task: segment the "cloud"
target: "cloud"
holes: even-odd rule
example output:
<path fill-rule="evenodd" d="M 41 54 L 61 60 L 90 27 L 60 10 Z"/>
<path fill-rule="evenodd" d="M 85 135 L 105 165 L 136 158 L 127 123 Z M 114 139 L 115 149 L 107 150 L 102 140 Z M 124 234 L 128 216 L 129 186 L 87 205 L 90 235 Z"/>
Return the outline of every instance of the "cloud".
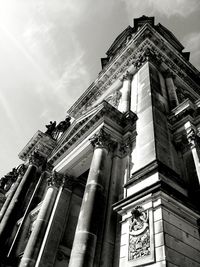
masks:
<path fill-rule="evenodd" d="M 194 32 L 189 34 L 184 37 L 183 43 L 185 46 L 186 50 L 191 52 L 190 60 L 193 65 L 200 70 L 200 32 Z"/>
<path fill-rule="evenodd" d="M 129 13 L 131 12 L 135 14 L 137 15 L 135 16 L 148 15 L 154 15 L 156 11 L 159 14 L 169 17 L 177 15 L 179 16 L 186 17 L 190 15 L 198 9 L 200 9 L 200 1 L 198 0 L 189 0 L 191 1 L 185 0 L 163 0 L 165 1 L 157 0 L 142 0 L 144 1 L 136 0 L 123 0 L 126 5 L 127 9 Z"/>

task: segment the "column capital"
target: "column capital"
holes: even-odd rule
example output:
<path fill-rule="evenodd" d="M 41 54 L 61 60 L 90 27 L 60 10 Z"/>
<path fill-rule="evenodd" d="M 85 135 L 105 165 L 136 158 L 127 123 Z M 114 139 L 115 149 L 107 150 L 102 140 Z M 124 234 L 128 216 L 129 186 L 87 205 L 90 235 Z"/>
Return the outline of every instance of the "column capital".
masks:
<path fill-rule="evenodd" d="M 57 171 L 52 171 L 51 173 L 47 175 L 47 182 L 48 186 L 53 186 L 59 188 L 61 186 L 63 186 L 65 188 L 72 189 L 74 185 L 76 182 L 76 180 L 74 178 L 64 174 L 56 172 Z"/>
<path fill-rule="evenodd" d="M 111 138 L 110 134 L 106 133 L 104 129 L 102 127 L 99 132 L 100 133 L 95 134 L 91 139 L 90 137 L 90 141 L 94 148 L 106 148 L 108 150 L 113 150 L 116 144 L 117 143 L 113 140 Z"/>
<path fill-rule="evenodd" d="M 122 157 L 123 157 L 127 156 L 130 152 L 132 148 L 132 146 L 133 140 L 132 142 L 131 138 L 130 136 L 127 140 L 121 143 L 120 142 L 119 151 L 120 153 Z"/>
<path fill-rule="evenodd" d="M 39 167 L 43 165 L 45 163 L 46 159 L 46 158 L 39 153 L 38 150 L 34 150 L 29 157 L 29 164 L 34 165 L 37 167 Z"/>
<path fill-rule="evenodd" d="M 48 175 L 47 176 L 47 182 L 48 186 L 53 186 L 58 188 L 63 185 L 64 185 L 65 178 L 64 175 L 55 171 L 53 171 Z"/>

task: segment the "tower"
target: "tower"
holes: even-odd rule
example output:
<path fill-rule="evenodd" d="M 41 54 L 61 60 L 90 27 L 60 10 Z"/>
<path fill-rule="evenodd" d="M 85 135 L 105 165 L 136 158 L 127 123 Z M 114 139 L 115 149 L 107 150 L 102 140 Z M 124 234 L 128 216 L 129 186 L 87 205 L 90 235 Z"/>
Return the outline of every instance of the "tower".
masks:
<path fill-rule="evenodd" d="M 50 122 L 45 133 L 38 130 L 18 155 L 24 162 L 1 179 L 0 246 L 0 260 L 2 266 L 23 266 L 87 267 L 180 266 L 200 266 L 199 207 L 200 161 L 200 137 L 199 133 L 200 113 L 200 73 L 189 63 L 189 53 L 183 51 L 183 46 L 170 31 L 160 24 L 155 25 L 153 17 L 143 16 L 134 20 L 134 27 L 128 26 L 115 40 L 102 60 L 102 69 L 97 78 L 69 110 L 67 118 L 59 123 Z"/>

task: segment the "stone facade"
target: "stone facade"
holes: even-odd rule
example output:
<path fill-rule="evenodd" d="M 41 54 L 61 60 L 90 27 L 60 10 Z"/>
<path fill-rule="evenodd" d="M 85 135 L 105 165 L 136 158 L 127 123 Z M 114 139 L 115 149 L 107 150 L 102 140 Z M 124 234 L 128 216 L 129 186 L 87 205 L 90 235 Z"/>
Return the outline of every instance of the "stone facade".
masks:
<path fill-rule="evenodd" d="M 154 18 L 144 16 L 134 20 L 134 26 L 126 28 L 116 39 L 106 53 L 107 57 L 102 60 L 102 69 L 97 78 L 69 110 L 67 118 L 59 123 L 50 122 L 45 133 L 38 131 L 18 155 L 25 162 L 0 179 L 0 247 L 0 262 L 2 267 L 33 267 L 101 267 L 166 266 L 177 267 L 200 266 L 200 246 L 199 225 L 200 211 L 199 207 L 200 165 L 200 74 L 189 62 L 189 53 L 183 52 L 183 46 L 170 31 L 160 24 L 155 25 Z"/>

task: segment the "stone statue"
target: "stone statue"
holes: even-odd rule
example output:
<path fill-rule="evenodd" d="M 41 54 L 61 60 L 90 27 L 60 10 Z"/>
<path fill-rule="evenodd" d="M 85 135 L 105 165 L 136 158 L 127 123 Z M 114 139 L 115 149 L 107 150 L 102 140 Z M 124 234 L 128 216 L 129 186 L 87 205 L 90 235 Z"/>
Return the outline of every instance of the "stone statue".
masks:
<path fill-rule="evenodd" d="M 71 117 L 69 116 L 67 116 L 64 121 L 62 121 L 58 124 L 56 128 L 58 132 L 63 132 L 68 129 L 71 124 L 70 119 L 71 121 Z"/>
<path fill-rule="evenodd" d="M 47 125 L 46 126 L 47 129 L 45 133 L 51 136 L 52 137 L 53 137 L 56 129 L 56 121 L 52 122 L 51 120 L 50 123 Z"/>

